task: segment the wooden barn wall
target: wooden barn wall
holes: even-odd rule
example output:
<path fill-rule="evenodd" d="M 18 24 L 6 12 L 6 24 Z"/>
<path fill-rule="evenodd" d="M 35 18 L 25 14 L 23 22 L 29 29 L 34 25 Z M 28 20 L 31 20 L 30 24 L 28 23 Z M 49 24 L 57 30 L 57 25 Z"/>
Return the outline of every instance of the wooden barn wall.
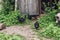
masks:
<path fill-rule="evenodd" d="M 17 3 L 18 1 L 18 6 L 20 11 L 24 14 L 37 15 L 39 15 L 39 11 L 38 4 L 38 0 L 18 0 Z"/>

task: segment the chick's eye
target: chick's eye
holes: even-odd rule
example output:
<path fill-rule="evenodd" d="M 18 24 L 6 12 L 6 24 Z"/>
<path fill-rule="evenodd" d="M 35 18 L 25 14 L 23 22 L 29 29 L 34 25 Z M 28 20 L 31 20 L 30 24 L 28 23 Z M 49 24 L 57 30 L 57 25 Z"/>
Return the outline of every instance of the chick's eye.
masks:
<path fill-rule="evenodd" d="M 59 19 L 58 15 L 56 18 L 57 19 Z"/>

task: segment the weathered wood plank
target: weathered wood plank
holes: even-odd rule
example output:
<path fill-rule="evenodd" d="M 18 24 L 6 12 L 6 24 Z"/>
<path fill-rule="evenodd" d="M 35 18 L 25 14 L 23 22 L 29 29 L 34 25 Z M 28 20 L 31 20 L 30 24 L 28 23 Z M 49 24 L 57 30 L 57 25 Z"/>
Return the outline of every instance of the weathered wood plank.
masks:
<path fill-rule="evenodd" d="M 41 4 L 41 0 L 38 0 L 38 6 L 39 14 L 41 14 L 41 9 L 42 5 Z"/>
<path fill-rule="evenodd" d="M 24 12 L 24 0 L 21 0 L 21 10 L 23 14 Z"/>
<path fill-rule="evenodd" d="M 29 0 L 28 3 L 29 1 L 28 5 L 29 3 L 28 7 L 29 5 L 29 13 L 31 16 L 32 12 L 32 8 L 33 10 L 32 5 L 33 0 Z"/>
<path fill-rule="evenodd" d="M 20 0 L 19 6 L 19 10 L 20 9 L 22 13 L 32 15 L 39 15 L 39 11 L 38 4 L 38 0 Z"/>
<path fill-rule="evenodd" d="M 32 15 L 39 15 L 38 5 L 38 1 L 36 0 L 30 0 L 29 7 L 29 14 Z"/>
<path fill-rule="evenodd" d="M 21 12 L 21 0 L 18 0 L 17 3 L 18 8 Z"/>
<path fill-rule="evenodd" d="M 28 5 L 28 1 L 30 0 L 26 0 L 25 4 L 26 2 L 26 8 L 25 8 L 27 15 L 29 12 Z"/>

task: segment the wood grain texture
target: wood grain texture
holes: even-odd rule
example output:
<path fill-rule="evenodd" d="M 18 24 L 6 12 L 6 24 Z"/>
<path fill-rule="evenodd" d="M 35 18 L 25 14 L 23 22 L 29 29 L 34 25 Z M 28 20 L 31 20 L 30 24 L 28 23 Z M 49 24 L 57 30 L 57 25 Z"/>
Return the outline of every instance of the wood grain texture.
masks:
<path fill-rule="evenodd" d="M 35 15 L 39 15 L 39 9 L 38 4 L 38 0 L 18 0 L 19 10 L 24 14 Z"/>

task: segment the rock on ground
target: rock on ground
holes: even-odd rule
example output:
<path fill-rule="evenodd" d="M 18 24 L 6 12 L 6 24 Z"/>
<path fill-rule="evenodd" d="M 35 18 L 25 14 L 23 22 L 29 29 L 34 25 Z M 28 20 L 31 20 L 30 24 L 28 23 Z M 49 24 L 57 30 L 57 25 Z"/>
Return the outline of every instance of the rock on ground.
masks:
<path fill-rule="evenodd" d="M 0 23 L 0 30 L 2 30 L 6 28 L 6 26 L 2 23 Z"/>

